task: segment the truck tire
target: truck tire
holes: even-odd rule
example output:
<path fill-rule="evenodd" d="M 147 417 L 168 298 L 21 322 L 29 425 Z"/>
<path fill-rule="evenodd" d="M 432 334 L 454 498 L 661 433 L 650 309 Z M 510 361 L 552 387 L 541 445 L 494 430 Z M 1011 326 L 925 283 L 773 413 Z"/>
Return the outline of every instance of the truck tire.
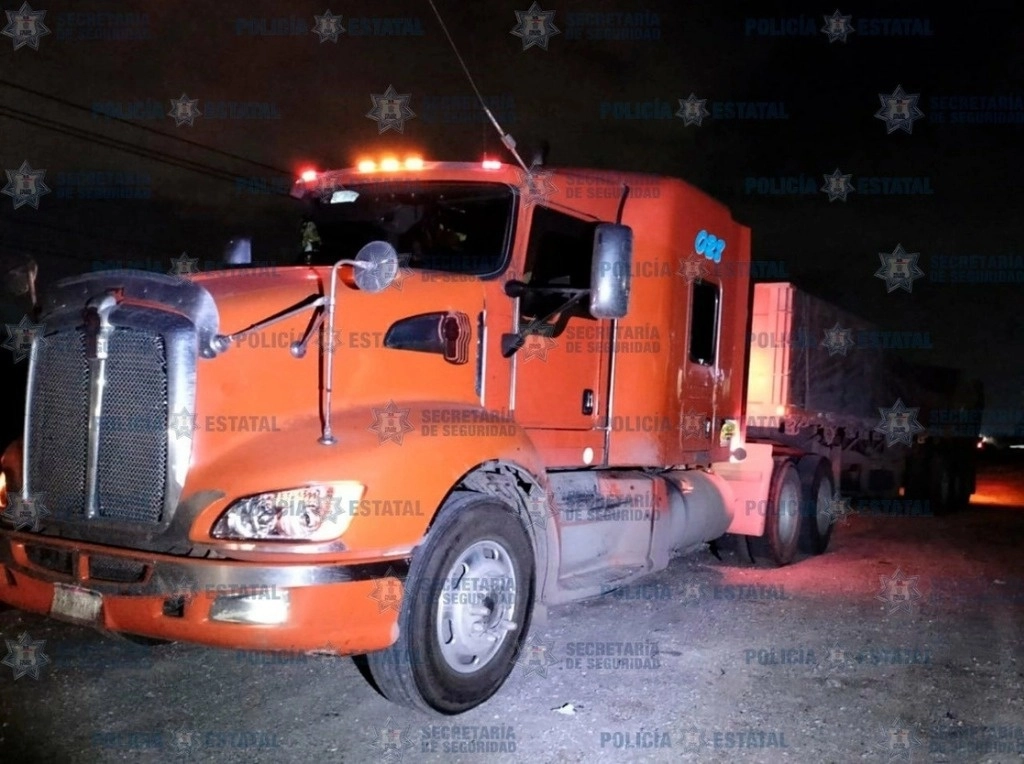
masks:
<path fill-rule="evenodd" d="M 963 464 L 959 464 L 954 466 L 952 474 L 952 483 L 950 508 L 954 510 L 963 510 L 969 505 L 971 493 L 971 477 L 969 473 L 969 467 Z"/>
<path fill-rule="evenodd" d="M 389 700 L 400 705 L 447 715 L 460 714 L 486 701 L 502 686 L 514 667 L 521 646 L 527 635 L 533 602 L 534 568 L 532 546 L 524 526 L 508 506 L 480 493 L 459 492 L 442 509 L 424 544 L 414 552 L 402 599 L 398 641 L 388 649 L 367 655 L 367 666 L 379 690 Z M 467 597 L 445 597 L 453 591 Z"/>
<path fill-rule="evenodd" d="M 831 511 L 835 490 L 831 464 L 829 460 L 817 455 L 809 455 L 802 458 L 797 464 L 797 471 L 800 477 L 804 510 L 801 518 L 800 551 L 808 554 L 817 555 L 824 553 L 830 541 L 836 518 Z"/>
<path fill-rule="evenodd" d="M 953 507 L 954 478 L 953 473 L 945 457 L 936 454 L 931 460 L 929 465 L 928 496 L 932 509 L 933 514 L 937 516 L 947 514 Z"/>
<path fill-rule="evenodd" d="M 798 553 L 801 534 L 801 523 L 802 487 L 800 477 L 794 464 L 789 459 L 778 459 L 775 463 L 767 504 L 764 534 L 760 537 L 750 539 L 750 548 L 754 557 L 768 559 L 778 566 L 783 566 L 793 562 Z"/>

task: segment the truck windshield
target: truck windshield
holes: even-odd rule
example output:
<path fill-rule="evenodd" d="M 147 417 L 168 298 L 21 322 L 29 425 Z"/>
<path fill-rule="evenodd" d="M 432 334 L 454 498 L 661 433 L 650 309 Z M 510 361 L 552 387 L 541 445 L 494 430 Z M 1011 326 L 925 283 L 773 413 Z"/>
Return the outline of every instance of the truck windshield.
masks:
<path fill-rule="evenodd" d="M 313 251 L 304 253 L 313 265 L 330 265 L 339 259 L 354 257 L 361 247 L 374 240 L 386 240 L 396 249 L 404 267 L 484 276 L 501 272 L 505 261 L 510 238 L 514 195 L 508 186 L 490 183 L 416 182 L 385 183 L 372 182 L 325 192 L 311 198 L 312 210 L 307 221 L 314 224 Z"/>

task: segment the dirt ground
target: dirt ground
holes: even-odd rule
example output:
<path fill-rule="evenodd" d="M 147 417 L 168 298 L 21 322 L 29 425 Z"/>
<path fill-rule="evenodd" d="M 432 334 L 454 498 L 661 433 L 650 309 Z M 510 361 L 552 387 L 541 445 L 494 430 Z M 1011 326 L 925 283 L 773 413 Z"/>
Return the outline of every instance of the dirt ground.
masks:
<path fill-rule="evenodd" d="M 675 561 L 668 570 L 614 595 L 553 610 L 546 625 L 536 628 L 510 680 L 490 702 L 455 719 L 428 717 L 390 705 L 373 691 L 352 660 L 237 652 L 178 645 L 149 649 L 111 640 L 91 631 L 8 610 L 0 613 L 1 661 L 21 638 L 36 643 L 42 656 L 31 672 L 0 664 L 0 758 L 7 761 L 504 762 L 652 761 L 837 762 L 867 761 L 1004 762 L 1024 760 L 1024 638 L 1024 469 L 1019 463 L 985 467 L 970 510 L 938 519 L 909 504 L 853 516 L 837 529 L 829 552 L 782 569 L 754 566 L 728 551 L 721 562 L 706 551 Z"/>

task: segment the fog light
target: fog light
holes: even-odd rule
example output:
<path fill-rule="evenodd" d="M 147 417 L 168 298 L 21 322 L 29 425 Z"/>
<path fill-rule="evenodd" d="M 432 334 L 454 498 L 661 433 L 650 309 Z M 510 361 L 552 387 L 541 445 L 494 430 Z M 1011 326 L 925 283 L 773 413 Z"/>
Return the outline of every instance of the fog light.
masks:
<path fill-rule="evenodd" d="M 256 595 L 229 595 L 216 597 L 210 609 L 210 619 L 219 622 L 261 625 L 280 625 L 288 622 L 290 599 L 288 590 L 275 590 L 275 596 L 271 597 Z"/>

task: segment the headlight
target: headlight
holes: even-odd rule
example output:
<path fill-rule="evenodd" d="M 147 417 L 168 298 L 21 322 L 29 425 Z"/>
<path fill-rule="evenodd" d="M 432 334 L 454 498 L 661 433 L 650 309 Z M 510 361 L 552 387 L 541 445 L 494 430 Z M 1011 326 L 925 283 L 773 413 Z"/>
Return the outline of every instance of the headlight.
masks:
<path fill-rule="evenodd" d="M 366 487 L 356 481 L 341 481 L 294 489 L 265 493 L 241 499 L 232 504 L 216 522 L 211 532 L 214 538 L 256 540 L 293 540 L 319 542 L 337 539 L 347 528 Z"/>
<path fill-rule="evenodd" d="M 10 502 L 10 492 L 20 491 L 21 487 L 20 483 L 22 451 L 21 440 L 16 440 L 9 444 L 0 457 L 0 512 L 7 508 Z"/>

